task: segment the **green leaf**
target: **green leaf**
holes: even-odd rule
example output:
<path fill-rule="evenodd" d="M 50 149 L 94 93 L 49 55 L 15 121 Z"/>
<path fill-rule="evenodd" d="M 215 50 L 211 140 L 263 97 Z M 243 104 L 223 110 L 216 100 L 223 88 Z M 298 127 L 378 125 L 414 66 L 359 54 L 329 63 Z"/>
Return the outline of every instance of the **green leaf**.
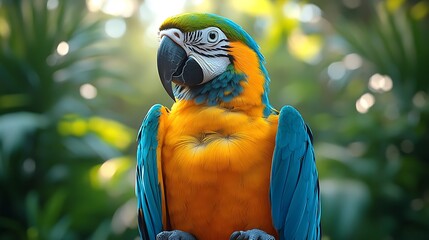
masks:
<path fill-rule="evenodd" d="M 49 231 L 58 221 L 61 215 L 66 197 L 66 192 L 64 191 L 57 191 L 51 195 L 48 201 L 45 206 L 41 215 L 40 218 L 41 223 L 40 224 L 42 229 L 46 230 L 44 231 Z M 53 238 L 56 239 L 60 239 L 58 238 Z"/>
<path fill-rule="evenodd" d="M 42 128 L 46 127 L 49 121 L 42 115 L 28 112 L 18 112 L 14 113 L 11 113 L 0 116 L 0 138 L 2 154 L 7 158 L 13 153 L 11 152 L 18 150 L 22 146 L 24 146 L 26 140 L 29 135 Z"/>

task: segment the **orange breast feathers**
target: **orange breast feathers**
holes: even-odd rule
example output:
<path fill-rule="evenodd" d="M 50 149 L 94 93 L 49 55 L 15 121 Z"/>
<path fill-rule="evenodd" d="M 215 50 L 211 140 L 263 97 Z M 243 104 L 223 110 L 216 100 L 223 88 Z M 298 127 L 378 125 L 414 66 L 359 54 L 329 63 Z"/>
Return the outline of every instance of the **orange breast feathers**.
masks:
<path fill-rule="evenodd" d="M 160 134 L 164 134 L 164 140 L 161 151 L 162 182 L 164 186 L 164 224 L 165 230 L 178 229 L 191 233 L 201 240 L 208 239 L 228 239 L 233 231 L 257 228 L 275 236 L 277 235 L 272 225 L 269 197 L 270 171 L 278 120 L 277 116 L 270 116 L 269 118 L 251 117 L 245 114 L 218 107 L 201 107 L 185 101 L 179 101 L 173 105 L 171 112 L 164 119 L 163 129 L 160 129 Z"/>

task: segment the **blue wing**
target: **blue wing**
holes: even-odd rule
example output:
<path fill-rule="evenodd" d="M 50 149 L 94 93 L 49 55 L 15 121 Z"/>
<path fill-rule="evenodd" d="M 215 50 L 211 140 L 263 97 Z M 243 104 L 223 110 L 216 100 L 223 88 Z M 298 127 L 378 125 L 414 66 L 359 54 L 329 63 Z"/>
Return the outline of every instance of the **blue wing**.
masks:
<path fill-rule="evenodd" d="M 290 106 L 286 106 L 281 109 L 280 113 L 272 166 L 271 177 L 270 195 L 273 221 L 274 225 L 278 232 L 281 239 L 320 239 L 321 235 L 320 214 L 321 216 L 318 176 L 312 143 L 312 133 L 297 110 Z"/>
<path fill-rule="evenodd" d="M 136 180 L 136 194 L 138 201 L 138 221 L 141 238 L 145 240 L 151 240 L 156 238 L 156 234 L 162 231 L 162 205 L 161 192 L 158 178 L 157 159 L 158 135 L 158 130 L 162 105 L 154 105 L 149 111 L 144 120 L 139 131 L 138 138 Z"/>

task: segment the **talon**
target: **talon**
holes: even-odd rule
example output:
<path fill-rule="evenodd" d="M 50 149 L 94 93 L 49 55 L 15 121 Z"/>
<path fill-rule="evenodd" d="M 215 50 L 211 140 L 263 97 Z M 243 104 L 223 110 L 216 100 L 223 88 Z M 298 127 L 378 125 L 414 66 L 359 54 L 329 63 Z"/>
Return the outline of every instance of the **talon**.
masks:
<path fill-rule="evenodd" d="M 236 231 L 231 234 L 230 239 L 231 240 L 274 240 L 276 239 L 272 236 L 261 230 L 257 229 L 251 229 L 253 230 L 243 231 Z"/>
<path fill-rule="evenodd" d="M 237 240 L 239 236 L 242 236 L 240 235 L 244 232 L 242 231 L 236 231 L 232 233 L 230 237 L 230 240 Z"/>
<path fill-rule="evenodd" d="M 165 231 L 161 232 L 156 236 L 156 240 L 196 240 L 196 238 L 192 235 L 189 233 L 182 231 L 178 230 L 174 230 L 172 231 Z"/>

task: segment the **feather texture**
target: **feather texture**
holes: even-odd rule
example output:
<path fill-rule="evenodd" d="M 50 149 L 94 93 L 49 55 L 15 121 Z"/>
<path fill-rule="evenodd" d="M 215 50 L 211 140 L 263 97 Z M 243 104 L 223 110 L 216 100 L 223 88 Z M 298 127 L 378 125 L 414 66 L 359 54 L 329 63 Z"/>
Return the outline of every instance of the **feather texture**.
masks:
<path fill-rule="evenodd" d="M 161 188 L 158 173 L 158 158 L 157 154 L 158 144 L 158 130 L 162 106 L 160 105 L 154 105 L 149 111 L 144 119 L 138 134 L 137 162 L 136 179 L 136 194 L 138 198 L 139 222 L 139 229 L 142 239 L 155 239 L 156 234 L 160 232 L 163 228 L 162 223 L 162 199 Z"/>
<path fill-rule="evenodd" d="M 274 152 L 272 167 L 270 193 L 273 220 L 275 227 L 279 233 L 281 239 L 320 239 L 321 234 L 320 219 L 320 197 L 318 179 L 312 143 L 312 138 L 311 134 L 298 111 L 289 106 L 284 106 L 280 112 L 278 130 L 276 137 L 276 144 Z"/>
<path fill-rule="evenodd" d="M 271 162 L 277 125 L 277 116 L 273 115 L 267 118 L 260 116 L 249 116 L 246 112 L 234 111 L 216 106 L 201 106 L 192 101 L 181 100 L 176 102 L 168 115 L 168 130 L 165 134 L 162 150 L 163 169 L 168 209 L 168 218 L 171 229 L 178 229 L 193 233 L 199 240 L 228 239 L 232 232 L 239 230 L 258 228 L 276 236 L 272 223 L 269 199 L 269 185 Z"/>

